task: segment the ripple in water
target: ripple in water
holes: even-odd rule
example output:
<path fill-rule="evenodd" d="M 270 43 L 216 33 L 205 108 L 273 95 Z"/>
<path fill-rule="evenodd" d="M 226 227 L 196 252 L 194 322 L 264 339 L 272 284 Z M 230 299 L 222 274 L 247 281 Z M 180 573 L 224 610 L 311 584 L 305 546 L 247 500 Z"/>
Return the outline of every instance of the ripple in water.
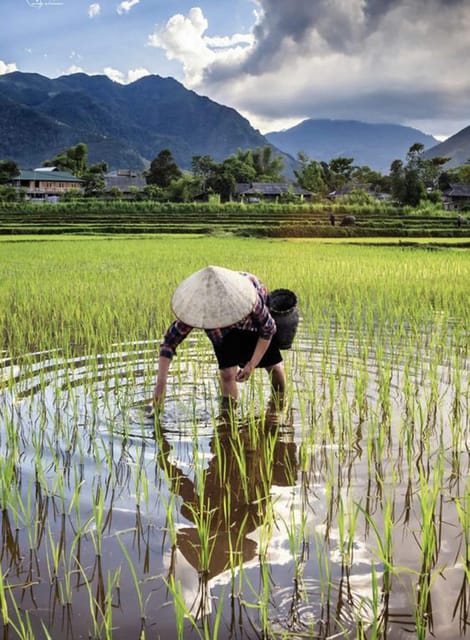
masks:
<path fill-rule="evenodd" d="M 272 628 L 273 638 L 285 638 L 287 633 L 290 639 L 305 638 L 327 640 L 356 637 L 359 629 L 364 630 L 369 627 L 373 619 L 373 612 L 371 604 L 370 575 L 361 577 L 362 586 L 356 578 L 354 585 L 352 580 L 332 584 L 327 587 L 321 584 L 319 580 L 310 578 L 294 582 L 293 587 L 284 587 L 274 592 L 273 597 L 276 602 L 276 607 L 273 613 Z M 367 595 L 364 594 L 364 580 L 368 581 Z"/>

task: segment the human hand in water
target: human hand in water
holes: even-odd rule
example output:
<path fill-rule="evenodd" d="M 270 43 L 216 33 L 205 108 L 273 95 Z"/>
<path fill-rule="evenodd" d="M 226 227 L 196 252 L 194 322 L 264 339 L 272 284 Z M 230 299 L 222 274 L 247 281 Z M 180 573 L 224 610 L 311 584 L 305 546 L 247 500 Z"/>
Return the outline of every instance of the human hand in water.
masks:
<path fill-rule="evenodd" d="M 164 402 L 166 389 L 166 385 L 157 383 L 154 388 L 153 392 L 153 396 L 151 401 L 145 408 L 145 413 L 146 417 L 151 417 L 158 416 L 163 409 Z"/>

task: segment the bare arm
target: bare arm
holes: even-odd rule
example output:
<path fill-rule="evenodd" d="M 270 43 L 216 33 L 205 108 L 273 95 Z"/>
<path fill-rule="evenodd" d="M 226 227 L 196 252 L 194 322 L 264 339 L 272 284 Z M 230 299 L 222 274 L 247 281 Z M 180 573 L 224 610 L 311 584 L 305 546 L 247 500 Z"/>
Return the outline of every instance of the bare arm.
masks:
<path fill-rule="evenodd" d="M 157 377 L 153 392 L 153 407 L 160 410 L 163 406 L 166 392 L 166 387 L 169 368 L 170 368 L 171 360 L 170 358 L 164 356 L 160 356 L 158 363 L 158 370 Z"/>
<path fill-rule="evenodd" d="M 160 346 L 160 354 L 158 364 L 158 372 L 153 394 L 153 400 L 152 404 L 154 409 L 161 409 L 164 403 L 168 373 L 172 358 L 176 351 L 177 346 L 185 339 L 193 328 L 179 320 L 175 320 L 169 327 Z"/>

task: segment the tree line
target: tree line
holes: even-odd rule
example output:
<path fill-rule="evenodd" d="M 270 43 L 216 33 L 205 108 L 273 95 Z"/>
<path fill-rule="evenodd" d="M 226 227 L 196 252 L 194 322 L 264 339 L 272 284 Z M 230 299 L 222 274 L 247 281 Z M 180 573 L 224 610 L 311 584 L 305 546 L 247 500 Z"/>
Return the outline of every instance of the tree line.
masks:
<path fill-rule="evenodd" d="M 394 160 L 391 164 L 389 175 L 385 175 L 366 166 L 354 165 L 354 158 L 344 157 L 333 158 L 328 162 L 311 159 L 304 152 L 299 152 L 294 173 L 296 184 L 312 193 L 314 198 L 320 200 L 332 193 L 341 194 L 351 202 L 364 202 L 380 193 L 388 194 L 395 203 L 417 207 L 423 200 L 438 201 L 443 190 L 447 189 L 451 183 L 459 182 L 470 183 L 470 160 L 462 166 L 446 170 L 444 166 L 450 159 L 445 157 L 424 158 L 424 145 L 417 143 L 410 147 L 405 160 Z M 171 150 L 163 148 L 151 162 L 149 168 L 144 172 L 146 187 L 141 191 L 134 189 L 134 197 L 165 201 L 184 202 L 215 196 L 226 202 L 233 198 L 237 183 L 266 182 L 270 183 L 285 182 L 284 172 L 285 166 L 284 159 L 275 153 L 270 145 L 254 149 L 240 150 L 221 162 L 217 162 L 210 155 L 197 155 L 192 158 L 191 171 L 183 171 L 174 160 Z M 62 171 L 66 171 L 83 180 L 83 189 L 86 196 L 102 196 L 105 191 L 105 175 L 108 170 L 106 162 L 88 163 L 88 145 L 80 143 L 65 150 L 43 163 L 44 167 L 53 166 Z M 17 192 L 7 185 L 21 173 L 18 166 L 13 160 L 0 160 L 0 196 L 5 199 L 17 197 Z M 108 195 L 115 197 L 122 195 L 115 187 Z M 295 198 L 287 192 L 284 199 Z"/>

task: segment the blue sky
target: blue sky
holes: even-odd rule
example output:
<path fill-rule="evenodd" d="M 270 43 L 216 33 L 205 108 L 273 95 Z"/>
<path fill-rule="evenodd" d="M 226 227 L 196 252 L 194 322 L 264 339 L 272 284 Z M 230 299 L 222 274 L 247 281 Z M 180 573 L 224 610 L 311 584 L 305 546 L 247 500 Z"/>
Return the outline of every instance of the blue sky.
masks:
<path fill-rule="evenodd" d="M 2 19 L 0 23 L 0 74 L 16 70 L 53 77 L 80 71 L 90 74 L 104 74 L 124 84 L 149 73 L 175 77 L 187 87 L 220 103 L 234 107 L 263 132 L 285 128 L 309 117 L 347 119 L 408 124 L 442 139 L 470 125 L 470 74 L 467 67 L 470 56 L 470 2 L 466 0 L 202 0 L 96 0 L 2 0 Z"/>

